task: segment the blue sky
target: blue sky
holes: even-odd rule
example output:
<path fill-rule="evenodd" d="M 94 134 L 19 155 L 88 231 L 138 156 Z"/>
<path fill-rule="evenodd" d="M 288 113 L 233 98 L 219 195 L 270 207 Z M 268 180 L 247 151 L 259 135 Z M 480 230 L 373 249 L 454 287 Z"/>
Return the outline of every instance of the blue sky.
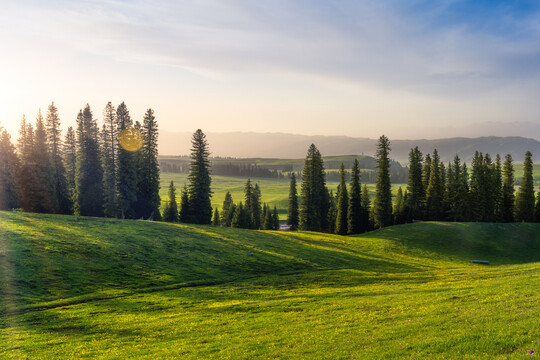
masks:
<path fill-rule="evenodd" d="M 31 120 L 54 99 L 65 125 L 72 125 L 79 109 L 89 102 L 98 119 L 107 101 L 125 101 L 136 119 L 141 118 L 147 107 L 155 108 L 162 130 L 191 131 L 199 127 L 207 131 L 271 131 L 377 137 L 382 132 L 394 138 L 444 137 L 452 126 L 457 134 L 473 123 L 540 123 L 540 1 L 310 1 L 306 0 L 242 1 L 159 1 L 136 1 L 3 1 L 0 16 L 0 43 L 3 47 L 0 63 L 0 122 L 14 133 L 23 113 Z"/>

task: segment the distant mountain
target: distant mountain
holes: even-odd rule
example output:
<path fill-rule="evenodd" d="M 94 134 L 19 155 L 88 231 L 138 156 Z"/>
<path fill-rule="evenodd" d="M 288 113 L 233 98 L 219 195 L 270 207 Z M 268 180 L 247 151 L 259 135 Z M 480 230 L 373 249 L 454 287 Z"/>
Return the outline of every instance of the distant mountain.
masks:
<path fill-rule="evenodd" d="M 224 133 L 210 133 L 206 133 L 212 156 L 247 158 L 305 158 L 309 145 L 314 143 L 324 156 L 343 155 L 359 155 L 363 154 L 373 156 L 376 150 L 377 139 L 346 137 L 348 136 L 313 136 L 279 133 L 232 132 Z M 451 161 L 456 154 L 469 163 L 476 150 L 485 153 L 489 153 L 494 158 L 497 153 L 504 157 L 509 152 L 516 162 L 521 162 L 526 151 L 531 151 L 535 160 L 535 155 L 540 156 L 540 142 L 533 139 L 521 137 L 491 137 L 466 138 L 462 137 L 430 140 L 423 139 L 417 140 L 400 140 L 390 139 L 392 150 L 390 155 L 392 159 L 404 163 L 408 163 L 408 153 L 412 147 L 417 146 L 424 154 L 430 153 L 436 148 L 444 162 Z M 159 150 L 160 155 L 187 155 L 190 151 L 192 134 L 187 132 L 175 132 L 160 131 Z"/>

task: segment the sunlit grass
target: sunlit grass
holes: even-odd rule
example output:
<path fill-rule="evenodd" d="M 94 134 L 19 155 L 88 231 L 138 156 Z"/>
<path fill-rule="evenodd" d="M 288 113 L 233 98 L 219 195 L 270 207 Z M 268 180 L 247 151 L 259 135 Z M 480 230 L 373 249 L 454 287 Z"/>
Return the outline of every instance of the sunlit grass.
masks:
<path fill-rule="evenodd" d="M 346 237 L 313 233 L 266 232 L 175 224 L 0 212 L 0 339 L 0 359 L 132 358 L 233 359 L 274 358 L 287 359 L 506 359 L 536 356 L 540 349 L 540 224 L 419 223 L 393 227 L 355 237 Z M 470 264 L 471 259 L 488 259 L 492 265 L 482 266 Z"/>

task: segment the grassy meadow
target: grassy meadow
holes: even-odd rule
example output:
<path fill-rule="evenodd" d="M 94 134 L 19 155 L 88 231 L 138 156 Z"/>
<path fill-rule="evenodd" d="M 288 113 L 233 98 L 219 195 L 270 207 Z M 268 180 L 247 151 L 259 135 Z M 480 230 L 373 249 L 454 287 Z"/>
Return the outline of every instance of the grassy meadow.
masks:
<path fill-rule="evenodd" d="M 540 224 L 420 223 L 396 226 L 353 237 L 304 232 L 274 232 L 124 220 L 0 212 L 0 359 L 126 358 L 239 359 L 508 359 L 539 356 L 540 348 Z M 472 259 L 490 260 L 489 266 L 470 264 Z"/>
<path fill-rule="evenodd" d="M 266 202 L 272 206 L 276 205 L 281 220 L 286 220 L 290 179 L 252 178 L 252 184 L 257 183 L 261 189 L 262 197 L 262 202 Z M 218 207 L 220 211 L 227 191 L 230 191 L 234 201 L 237 202 L 244 201 L 244 187 L 248 178 L 241 177 L 217 176 L 212 175 L 212 188 L 213 194 L 211 200 L 213 208 Z M 174 181 L 177 191 L 177 201 L 180 201 L 180 192 L 184 185 L 188 183 L 187 174 L 171 173 L 161 173 L 160 182 L 160 194 L 163 206 L 168 200 L 168 188 L 171 181 Z M 327 182 L 328 188 L 336 193 L 338 182 Z M 393 193 L 395 194 L 400 186 L 406 189 L 406 184 L 393 184 Z M 367 184 L 370 194 L 374 196 L 375 190 L 375 184 Z M 300 192 L 301 182 L 297 183 L 298 194 Z"/>

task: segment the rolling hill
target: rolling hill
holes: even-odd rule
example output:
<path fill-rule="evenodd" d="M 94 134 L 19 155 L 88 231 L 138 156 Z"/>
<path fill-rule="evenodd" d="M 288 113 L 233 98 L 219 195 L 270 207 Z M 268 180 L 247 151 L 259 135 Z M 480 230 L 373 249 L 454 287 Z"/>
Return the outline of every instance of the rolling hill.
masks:
<path fill-rule="evenodd" d="M 420 223 L 396 226 L 353 237 L 304 232 L 268 232 L 139 221 L 0 212 L 0 337 L 0 358 L 159 358 L 349 358 L 514 358 L 538 347 L 540 295 L 534 285 L 540 280 L 540 224 Z M 489 259 L 491 266 L 480 266 L 469 263 L 473 259 Z"/>

